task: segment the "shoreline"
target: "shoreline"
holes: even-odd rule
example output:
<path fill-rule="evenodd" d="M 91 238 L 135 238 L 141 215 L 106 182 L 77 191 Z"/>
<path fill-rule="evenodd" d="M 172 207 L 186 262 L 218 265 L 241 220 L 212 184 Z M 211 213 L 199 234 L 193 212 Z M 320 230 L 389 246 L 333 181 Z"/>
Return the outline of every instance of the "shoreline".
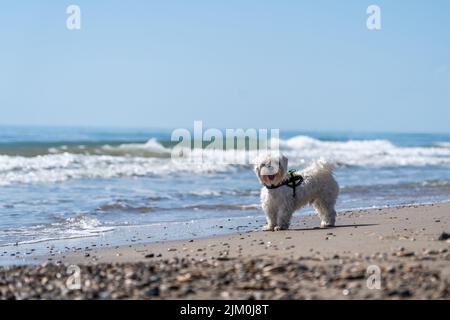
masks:
<path fill-rule="evenodd" d="M 450 239 L 446 238 L 450 232 L 450 203 L 429 204 L 353 211 L 338 213 L 337 227 L 328 229 L 320 229 L 318 216 L 295 216 L 291 230 L 273 232 L 251 231 L 211 237 L 153 243 L 132 244 L 121 246 L 99 247 L 95 245 L 71 252 L 57 253 L 40 257 L 50 263 L 42 265 L 30 265 L 0 268 L 0 280 L 9 283 L 16 277 L 26 277 L 31 284 L 38 281 L 33 274 L 44 274 L 52 286 L 40 293 L 48 298 L 135 298 L 244 299 L 248 298 L 265 299 L 340 299 L 362 298 L 375 299 L 426 299 L 431 298 L 450 299 Z M 85 281 L 80 290 L 64 290 L 64 276 L 69 265 L 75 265 L 80 268 Z M 381 290 L 369 290 L 366 285 L 368 275 L 367 268 L 374 265 L 380 270 L 382 282 Z M 0 299 L 12 294 L 19 298 L 34 298 L 36 293 L 33 286 L 17 288 L 14 292 L 0 286 Z M 117 274 L 116 281 L 111 275 Z"/>
<path fill-rule="evenodd" d="M 106 248 L 89 247 L 89 257 L 85 257 L 83 252 L 72 252 L 54 256 L 53 260 L 60 258 L 62 263 L 102 263 L 129 262 L 146 261 L 145 255 L 153 253 L 163 259 L 168 259 L 180 256 L 195 258 L 202 256 L 213 259 L 219 253 L 219 245 L 229 247 L 229 255 L 233 257 L 263 255 L 285 256 L 287 251 L 292 258 L 308 255 L 310 251 L 330 255 L 349 252 L 371 254 L 387 250 L 396 246 L 412 249 L 425 249 L 430 246 L 441 249 L 446 247 L 450 248 L 450 242 L 440 242 L 436 240 L 442 232 L 450 233 L 444 226 L 450 226 L 450 203 L 439 203 L 426 205 L 411 205 L 385 208 L 353 210 L 338 213 L 338 217 L 336 227 L 328 229 L 319 228 L 319 219 L 316 215 L 298 216 L 293 217 L 293 222 L 289 230 L 274 232 L 253 231 L 235 232 L 230 234 L 178 240 L 115 246 Z M 195 253 L 197 249 L 208 248 L 206 252 L 202 250 L 202 254 Z M 259 244 L 247 243 L 240 243 L 249 240 Z M 285 246 L 285 250 L 281 250 L 281 246 Z M 403 219 L 404 223 L 396 222 Z M 366 240 L 358 243 L 357 240 Z"/>
<path fill-rule="evenodd" d="M 0 245 L 0 267 L 35 264 L 41 264 L 47 262 L 58 263 L 63 261 L 53 258 L 58 255 L 64 257 L 76 251 L 89 250 L 89 248 L 100 248 L 105 249 L 141 245 L 145 246 L 166 243 L 175 243 L 190 240 L 213 239 L 218 237 L 231 236 L 243 233 L 260 231 L 265 222 L 265 218 L 262 214 L 239 217 L 185 221 L 171 221 L 166 223 L 162 222 L 140 225 L 135 225 L 111 227 L 108 231 L 90 235 L 37 240 L 6 244 Z M 338 213 L 338 217 L 351 213 L 375 214 L 381 210 L 392 210 L 450 204 L 450 201 L 439 201 L 414 204 L 408 204 L 378 207 L 365 207 L 343 210 Z M 291 230 L 302 226 L 309 226 L 313 229 L 316 214 L 312 208 L 306 207 L 307 211 L 293 216 Z M 208 228 L 208 232 L 204 232 L 203 228 Z M 242 223 L 236 223 L 241 219 Z"/>

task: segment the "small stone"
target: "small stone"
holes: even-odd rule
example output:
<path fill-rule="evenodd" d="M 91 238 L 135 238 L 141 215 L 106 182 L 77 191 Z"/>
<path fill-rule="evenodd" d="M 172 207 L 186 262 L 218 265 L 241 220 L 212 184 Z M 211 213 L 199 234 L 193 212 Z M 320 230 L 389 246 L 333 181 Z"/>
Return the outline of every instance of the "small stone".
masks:
<path fill-rule="evenodd" d="M 158 296 L 160 295 L 160 291 L 159 287 L 154 287 L 152 288 L 147 291 L 147 295 L 150 296 Z"/>
<path fill-rule="evenodd" d="M 190 282 L 192 279 L 192 275 L 190 273 L 186 273 L 188 274 L 179 275 L 176 277 L 177 281 L 181 283 Z"/>
<path fill-rule="evenodd" d="M 444 241 L 450 239 L 450 234 L 445 232 L 441 232 L 443 233 L 439 236 L 438 240 L 440 241 Z"/>
<path fill-rule="evenodd" d="M 416 254 L 412 251 L 400 251 L 396 253 L 396 256 L 401 257 L 410 257 L 415 255 Z"/>
<path fill-rule="evenodd" d="M 392 296 L 397 295 L 401 297 L 406 298 L 412 296 L 412 293 L 410 289 L 408 288 L 399 288 L 394 290 L 393 290 L 389 292 L 388 293 L 389 296 Z"/>

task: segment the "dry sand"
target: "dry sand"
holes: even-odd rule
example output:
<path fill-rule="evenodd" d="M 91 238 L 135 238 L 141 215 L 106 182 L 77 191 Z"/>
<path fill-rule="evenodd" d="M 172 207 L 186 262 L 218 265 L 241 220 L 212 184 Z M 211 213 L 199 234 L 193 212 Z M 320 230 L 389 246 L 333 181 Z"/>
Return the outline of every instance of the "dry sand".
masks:
<path fill-rule="evenodd" d="M 339 214 L 336 228 L 318 229 L 319 221 L 316 216 L 296 217 L 291 230 L 274 232 L 249 232 L 217 237 L 170 242 L 124 246 L 98 249 L 94 247 L 76 252 L 71 252 L 52 257 L 53 261 L 60 261 L 61 265 L 29 266 L 0 269 L 0 297 L 31 298 L 223 298 L 291 299 L 392 298 L 448 299 L 450 294 L 450 239 L 446 238 L 450 231 L 450 203 L 345 212 Z M 83 284 L 81 289 L 69 291 L 64 288 L 65 270 L 69 264 L 80 265 Z M 366 269 L 373 264 L 381 271 L 381 289 L 368 289 L 367 284 L 368 274 Z M 41 287 L 43 275 L 51 286 L 45 285 L 39 292 L 31 285 L 12 288 L 8 285 L 16 281 L 21 281 Z"/>

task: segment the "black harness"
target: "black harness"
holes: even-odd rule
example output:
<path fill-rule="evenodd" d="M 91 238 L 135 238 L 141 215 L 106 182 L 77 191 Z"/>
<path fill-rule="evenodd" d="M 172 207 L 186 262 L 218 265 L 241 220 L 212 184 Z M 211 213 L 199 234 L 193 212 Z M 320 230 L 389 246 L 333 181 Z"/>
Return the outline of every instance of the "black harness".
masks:
<path fill-rule="evenodd" d="M 286 179 L 281 183 L 277 185 L 273 185 L 269 186 L 265 185 L 266 189 L 276 189 L 282 186 L 287 186 L 293 189 L 293 197 L 297 196 L 296 195 L 296 188 L 303 183 L 304 179 L 302 175 L 298 174 L 296 174 L 296 170 L 289 170 L 288 175 L 288 179 Z"/>

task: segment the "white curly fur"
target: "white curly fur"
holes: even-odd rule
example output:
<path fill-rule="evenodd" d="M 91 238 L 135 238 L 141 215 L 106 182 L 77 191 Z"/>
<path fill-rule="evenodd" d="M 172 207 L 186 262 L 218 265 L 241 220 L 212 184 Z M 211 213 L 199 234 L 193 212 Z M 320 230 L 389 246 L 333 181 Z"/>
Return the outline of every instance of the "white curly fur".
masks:
<path fill-rule="evenodd" d="M 334 165 L 320 159 L 299 173 L 303 176 L 304 180 L 296 189 L 296 195 L 294 198 L 292 188 L 284 185 L 275 189 L 269 189 L 264 186 L 261 190 L 261 197 L 262 207 L 266 215 L 267 225 L 262 229 L 268 231 L 274 231 L 288 229 L 290 224 L 291 218 L 294 212 L 308 204 L 311 204 L 317 212 L 321 220 L 321 228 L 334 227 L 336 218 L 335 204 L 339 193 L 339 186 L 334 177 L 333 178 Z M 263 185 L 277 185 L 287 178 L 288 159 L 281 154 L 268 153 L 259 157 L 255 162 L 255 171 L 260 181 Z"/>

